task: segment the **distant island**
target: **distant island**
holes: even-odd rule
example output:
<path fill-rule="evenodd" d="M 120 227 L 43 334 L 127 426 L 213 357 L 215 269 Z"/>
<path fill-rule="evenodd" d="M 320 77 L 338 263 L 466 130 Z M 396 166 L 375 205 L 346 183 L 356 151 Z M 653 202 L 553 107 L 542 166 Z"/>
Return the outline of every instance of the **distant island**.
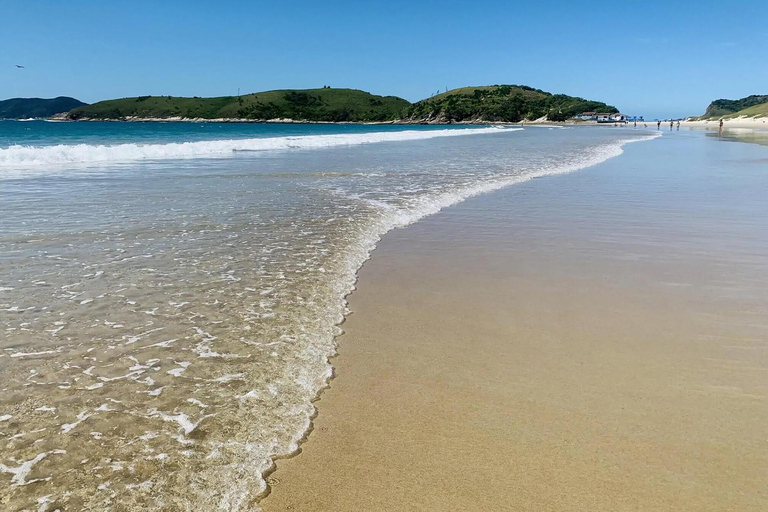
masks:
<path fill-rule="evenodd" d="M 522 85 L 495 85 L 491 86 L 468 87 L 451 90 L 411 105 L 405 112 L 404 119 L 411 122 L 434 122 L 439 123 L 462 122 L 514 122 L 539 120 L 544 121 L 562 122 L 586 111 L 617 113 L 616 107 L 600 102 L 587 100 L 562 94 L 554 94 Z"/>
<path fill-rule="evenodd" d="M 753 95 L 736 100 L 720 99 L 714 101 L 708 106 L 704 115 L 693 119 L 700 120 L 707 120 L 723 118 L 748 117 L 757 117 L 768 116 L 768 95 Z"/>
<path fill-rule="evenodd" d="M 395 96 L 377 96 L 361 90 L 325 87 L 317 89 L 295 90 L 275 90 L 242 95 L 207 98 L 196 97 L 144 96 L 101 101 L 90 105 L 83 105 L 55 117 L 68 120 L 135 121 L 168 120 L 269 122 L 339 122 L 431 124 L 503 122 L 513 123 L 538 120 L 561 122 L 585 111 L 618 112 L 616 108 L 601 102 L 560 94 L 553 94 L 523 85 L 494 85 L 454 89 L 414 103 Z"/>
<path fill-rule="evenodd" d="M 34 98 L 15 98 L 4 100 L 0 100 L 0 119 L 17 119 L 40 118 L 48 118 L 58 114 L 65 113 L 75 108 L 86 105 L 85 103 L 74 98 L 62 96 L 50 99 Z"/>
<path fill-rule="evenodd" d="M 175 120 L 246 120 L 255 121 L 278 120 L 295 120 L 319 122 L 380 122 L 396 120 L 410 104 L 407 100 L 393 96 L 377 96 L 361 90 L 325 87 L 319 89 L 297 90 L 275 90 L 236 96 L 205 98 L 196 97 L 144 96 L 103 101 L 71 110 L 65 117 L 71 120 L 140 120 L 144 119 Z"/>

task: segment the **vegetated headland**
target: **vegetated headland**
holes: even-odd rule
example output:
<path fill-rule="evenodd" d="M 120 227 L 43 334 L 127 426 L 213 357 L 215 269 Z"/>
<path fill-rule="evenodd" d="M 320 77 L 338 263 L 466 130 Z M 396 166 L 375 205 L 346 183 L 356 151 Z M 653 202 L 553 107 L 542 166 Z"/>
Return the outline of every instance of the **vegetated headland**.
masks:
<path fill-rule="evenodd" d="M 207 98 L 196 97 L 146 96 L 108 100 L 78 107 L 56 117 L 68 120 L 112 121 L 219 121 L 242 122 L 333 122 L 433 124 L 541 121 L 562 122 L 584 111 L 619 112 L 616 108 L 601 102 L 560 94 L 553 94 L 526 86 L 510 85 L 457 88 L 414 103 L 398 97 L 374 95 L 360 90 L 326 87 L 318 89 L 296 90 L 277 90 L 234 96 Z"/>
<path fill-rule="evenodd" d="M 561 94 L 555 94 L 523 85 L 492 85 L 452 89 L 414 103 L 396 96 L 382 96 L 355 89 L 327 87 L 301 90 L 292 89 L 267 91 L 236 96 L 209 97 L 140 96 L 101 101 L 90 105 L 70 97 L 42 98 L 16 98 L 0 101 L 0 119 L 50 119 L 80 121 L 174 121 L 340 123 L 385 123 L 418 124 L 552 122 L 556 123 L 569 122 L 582 113 L 618 113 L 618 108 L 602 102 Z M 766 118 L 768 114 L 768 95 L 753 95 L 736 100 L 719 99 L 710 103 L 704 115 L 691 117 L 687 121 L 700 121 Z"/>
<path fill-rule="evenodd" d="M 742 117 L 763 117 L 768 116 L 768 95 L 752 95 L 747 97 L 735 100 L 723 99 L 719 99 L 712 102 L 708 106 L 704 115 L 690 119 L 697 120 L 730 119 Z"/>
<path fill-rule="evenodd" d="M 86 104 L 74 98 L 61 96 L 54 98 L 47 99 L 37 98 L 13 98 L 5 100 L 0 100 L 0 119 L 14 119 L 47 118 L 59 114 L 67 112 L 75 108 Z"/>

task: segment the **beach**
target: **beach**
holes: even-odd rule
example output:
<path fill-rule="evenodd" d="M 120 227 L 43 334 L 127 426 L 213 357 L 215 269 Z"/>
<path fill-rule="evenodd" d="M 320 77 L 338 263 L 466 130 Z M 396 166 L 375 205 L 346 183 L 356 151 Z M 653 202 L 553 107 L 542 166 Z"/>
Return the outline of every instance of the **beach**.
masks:
<path fill-rule="evenodd" d="M 733 118 L 727 118 L 723 120 L 724 128 L 729 129 L 746 129 L 763 131 L 768 130 L 768 125 L 766 117 L 737 117 Z M 711 120 L 691 120 L 681 121 L 681 127 L 685 127 L 703 129 L 713 130 L 717 131 L 719 127 L 719 119 Z"/>
<path fill-rule="evenodd" d="M 360 271 L 333 363 L 334 377 L 317 402 L 312 430 L 295 456 L 277 459 L 277 469 L 268 477 L 269 495 L 259 503 L 265 511 L 489 510 L 592 511 L 596 510 L 755 511 L 767 509 L 768 426 L 768 249 L 766 147 L 712 138 L 695 131 L 679 131 L 644 143 L 624 145 L 624 154 L 575 173 L 542 177 L 469 199 L 406 228 L 388 232 Z"/>
<path fill-rule="evenodd" d="M 294 454 L 312 426 L 314 400 L 332 377 L 337 335 L 348 311 L 345 297 L 354 289 L 357 273 L 383 235 L 395 228 L 407 226 L 471 197 L 548 176 L 574 172 L 621 155 L 623 147 L 647 144 L 659 135 L 644 130 L 507 126 L 479 127 L 210 123 L 62 123 L 0 121 L 0 392 L 0 506 L 10 510 L 205 510 L 254 511 L 268 488 L 266 478 L 277 459 Z"/>

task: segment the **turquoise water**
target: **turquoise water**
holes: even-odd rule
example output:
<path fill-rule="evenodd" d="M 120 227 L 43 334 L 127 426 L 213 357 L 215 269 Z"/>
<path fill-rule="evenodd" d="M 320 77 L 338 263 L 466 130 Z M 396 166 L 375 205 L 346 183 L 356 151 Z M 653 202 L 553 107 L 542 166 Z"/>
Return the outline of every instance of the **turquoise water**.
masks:
<path fill-rule="evenodd" d="M 162 123 L 68 123 L 0 122 L 0 127 L 0 263 L 0 500 L 8 509 L 75 510 L 255 510 L 273 457 L 292 453 L 308 429 L 314 408 L 311 402 L 333 373 L 329 361 L 357 272 L 382 235 L 470 197 L 541 176 L 577 171 L 621 154 L 625 143 L 652 139 L 656 134 L 627 128 L 413 127 L 330 125 L 237 125 Z"/>
<path fill-rule="evenodd" d="M 0 148 L 6 148 L 12 145 L 45 145 L 86 143 L 91 144 L 113 144 L 137 142 L 162 143 L 213 140 L 339 134 L 353 134 L 390 132 L 413 130 L 413 126 L 401 125 L 323 124 L 279 123 L 209 123 L 163 122 L 132 123 L 124 122 L 94 122 L 0 121 Z M 417 130 L 443 130 L 445 126 L 418 126 Z M 460 126 L 451 129 L 466 129 L 472 127 Z"/>
<path fill-rule="evenodd" d="M 480 133 L 495 129 L 490 127 L 441 127 L 429 126 L 409 127 L 389 125 L 378 126 L 370 125 L 207 123 L 63 123 L 39 121 L 29 122 L 7 121 L 0 123 L 0 179 L 9 179 L 43 170 L 66 166 L 70 169 L 147 161 L 230 158 L 241 152 L 258 152 L 293 149 L 313 149 L 391 141 L 405 141 L 457 135 L 464 133 Z"/>

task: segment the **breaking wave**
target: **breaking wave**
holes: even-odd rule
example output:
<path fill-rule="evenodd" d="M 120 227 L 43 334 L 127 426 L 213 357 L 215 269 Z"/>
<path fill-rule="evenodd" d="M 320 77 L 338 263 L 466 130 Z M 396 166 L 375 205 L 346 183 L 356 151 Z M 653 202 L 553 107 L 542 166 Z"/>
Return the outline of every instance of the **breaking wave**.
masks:
<path fill-rule="evenodd" d="M 71 145 L 34 146 L 14 145 L 0 150 L 0 167 L 7 169 L 74 164 L 101 164 L 124 163 L 148 160 L 165 160 L 199 158 L 224 158 L 239 152 L 249 152 L 300 149 L 313 149 L 387 142 L 409 141 L 445 137 L 494 133 L 498 133 L 499 129 L 492 127 L 477 128 L 428 130 L 411 130 L 346 134 L 337 134 L 218 140 L 156 144 L 144 144 L 130 143 L 110 145 L 77 144 Z M 506 131 L 522 130 L 522 128 L 507 128 Z"/>
<path fill-rule="evenodd" d="M 300 186 L 268 186 L 273 178 L 298 163 L 276 162 L 247 187 L 252 193 L 238 198 L 241 180 L 214 180 L 201 202 L 199 194 L 177 190 L 179 200 L 169 205 L 164 198 L 170 189 L 151 181 L 152 173 L 137 178 L 145 185 L 113 202 L 90 201 L 92 191 L 85 191 L 90 207 L 75 213 L 97 219 L 98 229 L 56 230 L 55 218 L 69 214 L 73 204 L 64 200 L 39 233 L 29 228 L 27 212 L 40 210 L 47 200 L 22 194 L 15 203 L 0 204 L 0 213 L 22 225 L 23 237 L 0 239 L 10 256 L 0 263 L 0 331 L 6 333 L 0 344 L 5 393 L 0 396 L 0 422 L 6 432 L 20 439 L 0 457 L 0 482 L 11 482 L 0 494 L 16 510 L 44 506 L 100 510 L 114 504 L 133 510 L 165 510 L 170 502 L 180 509 L 255 511 L 268 486 L 265 477 L 277 458 L 295 453 L 311 427 L 315 399 L 332 375 L 331 361 L 358 272 L 384 235 L 474 196 L 539 177 L 573 172 L 621 155 L 624 144 L 659 137 L 659 133 L 580 141 L 577 130 L 560 134 L 545 132 L 517 147 L 502 138 L 487 147 L 465 140 L 458 157 L 449 153 L 456 140 L 429 148 L 431 157 L 422 161 L 408 149 L 365 154 L 351 173 L 338 172 L 337 155 L 329 153 L 312 159 Z M 498 128 L 479 128 L 213 141 L 188 145 L 221 144 L 226 152 L 321 147 L 493 132 Z M 63 189 L 74 196 L 83 187 L 64 183 Z M 168 206 L 174 207 L 171 221 L 160 225 Z M 184 144 L 154 144 L 158 149 Z M 598 130 L 583 135 L 608 133 Z"/>

